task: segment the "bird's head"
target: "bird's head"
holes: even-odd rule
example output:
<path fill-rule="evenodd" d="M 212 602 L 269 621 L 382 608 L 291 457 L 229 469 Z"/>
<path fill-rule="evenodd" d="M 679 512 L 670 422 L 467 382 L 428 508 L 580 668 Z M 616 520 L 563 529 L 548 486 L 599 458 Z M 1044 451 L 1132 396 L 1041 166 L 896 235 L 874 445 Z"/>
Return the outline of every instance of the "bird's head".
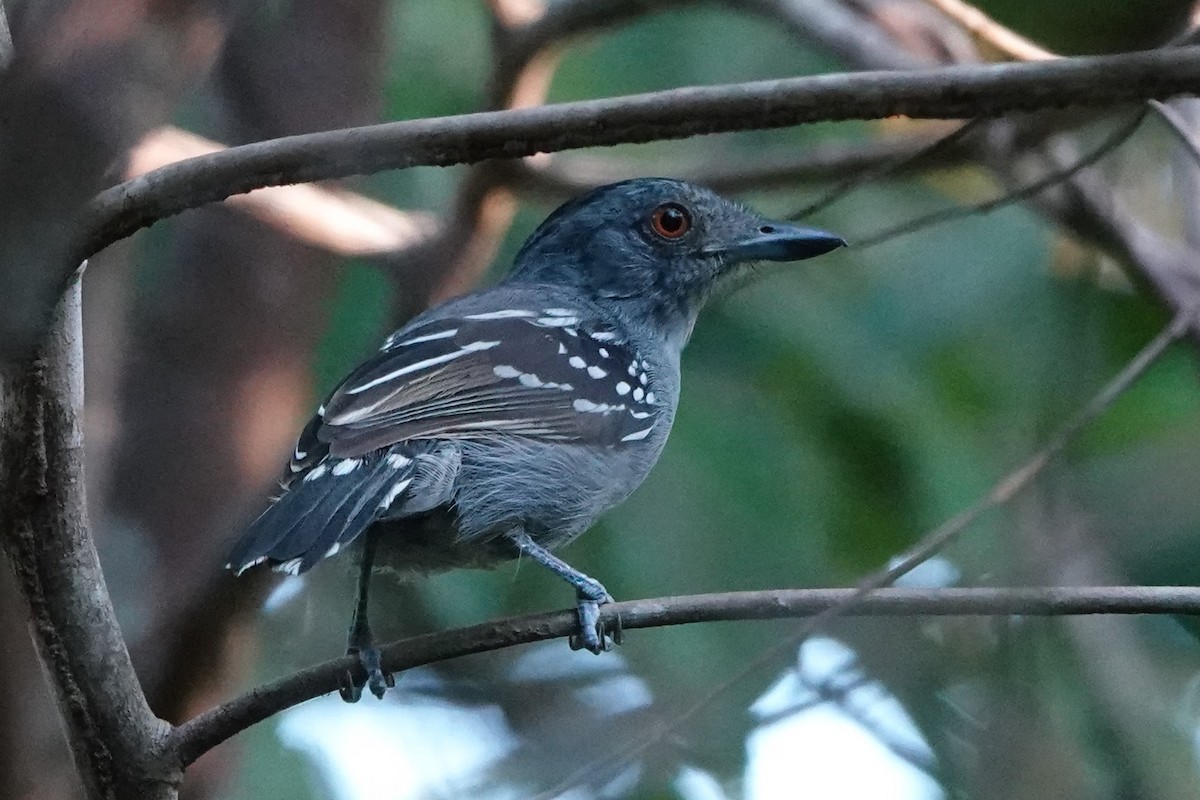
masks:
<path fill-rule="evenodd" d="M 515 260 L 509 280 L 572 286 L 635 321 L 644 319 L 686 338 L 702 304 L 717 288 L 736 281 L 757 261 L 797 261 L 820 255 L 846 244 L 839 236 L 768 219 L 709 190 L 682 181 L 660 178 L 642 178 L 604 186 L 566 203 L 551 214 L 526 241 Z"/>

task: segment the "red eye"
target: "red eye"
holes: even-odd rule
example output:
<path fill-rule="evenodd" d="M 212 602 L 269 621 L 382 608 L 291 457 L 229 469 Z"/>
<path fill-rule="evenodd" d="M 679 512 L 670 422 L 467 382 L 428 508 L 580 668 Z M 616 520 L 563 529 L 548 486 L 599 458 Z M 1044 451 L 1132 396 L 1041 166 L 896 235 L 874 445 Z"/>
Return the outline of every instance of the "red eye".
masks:
<path fill-rule="evenodd" d="M 652 213 L 650 219 L 651 229 L 658 235 L 669 240 L 676 240 L 685 235 L 691 228 L 692 220 L 687 210 L 681 205 L 674 203 L 666 203 L 656 208 Z"/>

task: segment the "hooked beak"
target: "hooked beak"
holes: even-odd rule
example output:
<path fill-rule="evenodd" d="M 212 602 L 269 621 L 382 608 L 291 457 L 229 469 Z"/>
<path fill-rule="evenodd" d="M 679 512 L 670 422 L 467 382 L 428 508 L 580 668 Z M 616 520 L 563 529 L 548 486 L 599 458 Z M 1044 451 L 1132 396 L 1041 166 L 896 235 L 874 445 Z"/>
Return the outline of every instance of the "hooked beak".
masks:
<path fill-rule="evenodd" d="M 774 221 L 763 221 L 752 235 L 720 248 L 720 252 L 732 261 L 797 261 L 821 255 L 847 244 L 840 236 L 816 229 L 801 227 Z"/>

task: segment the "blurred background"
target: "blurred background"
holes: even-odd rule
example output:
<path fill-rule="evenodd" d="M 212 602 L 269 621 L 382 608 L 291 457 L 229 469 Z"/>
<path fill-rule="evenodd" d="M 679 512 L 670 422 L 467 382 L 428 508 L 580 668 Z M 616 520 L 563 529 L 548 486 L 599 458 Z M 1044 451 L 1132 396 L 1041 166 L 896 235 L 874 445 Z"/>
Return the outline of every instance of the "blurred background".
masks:
<path fill-rule="evenodd" d="M 301 579 L 223 573 L 224 553 L 266 499 L 301 426 L 325 393 L 408 315 L 501 274 L 523 239 L 556 204 L 595 182 L 656 173 L 707 181 L 773 216 L 791 217 L 821 198 L 835 199 L 804 219 L 843 235 L 853 246 L 813 262 L 766 270 L 759 281 L 709 307 L 684 358 L 684 400 L 664 458 L 643 487 L 564 554 L 621 599 L 760 588 L 851 585 L 978 497 L 1031 453 L 1167 322 L 1159 286 L 1094 218 L 1110 213 L 1176 251 L 1200 245 L 1200 171 L 1161 124 L 1149 119 L 1087 173 L 1089 195 L 1054 191 L 986 212 L 969 210 L 1093 151 L 1139 112 L 1121 107 L 1102 113 L 1060 112 L 993 123 L 913 159 L 956 125 L 905 120 L 820 125 L 561 154 L 517 164 L 389 172 L 326 186 L 314 194 L 268 192 L 186 213 L 109 248 L 92 260 L 84 282 L 89 505 L 110 587 L 154 711 L 175 723 L 257 684 L 341 654 L 354 590 L 351 564 L 328 563 Z M 384 702 L 314 699 L 218 747 L 186 774 L 186 798 L 749 798 L 1192 798 L 1200 796 L 1200 652 L 1193 623 L 1175 618 L 842 619 L 783 655 L 759 657 L 799 630 L 800 622 L 723 623 L 629 632 L 621 649 L 597 659 L 558 642 L 463 659 L 402 675 Z M 5 142 L 8 179 L 26 151 L 45 159 L 36 200 L 0 197 L 0 216 L 23 224 L 124 178 L 211 147 L 368 123 L 703 84 L 1001 58 L 926 1 L 596 3 L 607 12 L 541 42 L 519 35 L 576 3 L 529 0 L 277 0 L 270 2 L 7 1 L 21 73 L 7 85 L 28 92 L 28 132 Z M 1025 493 L 904 580 L 911 586 L 1189 584 L 1200 581 L 1200 398 L 1193 341 L 1177 345 Z M 6 570 L 0 577 L 0 797 L 54 799 L 76 796 L 55 714 Z M 375 590 L 373 621 L 382 640 L 571 604 L 562 582 L 532 567 L 456 573 Z M 1188 27 L 1188 0 L 985 0 L 979 7 L 1044 46 L 1069 55 L 1157 47 Z M 950 208 L 967 213 L 877 241 L 877 234 Z"/>

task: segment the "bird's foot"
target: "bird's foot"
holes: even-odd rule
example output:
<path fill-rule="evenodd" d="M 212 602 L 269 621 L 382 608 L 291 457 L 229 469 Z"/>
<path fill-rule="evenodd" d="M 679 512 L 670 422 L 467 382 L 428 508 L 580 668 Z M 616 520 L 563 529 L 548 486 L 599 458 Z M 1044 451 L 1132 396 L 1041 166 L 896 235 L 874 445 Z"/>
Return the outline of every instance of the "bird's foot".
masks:
<path fill-rule="evenodd" d="M 358 646 L 352 645 L 347 649 L 347 655 L 357 655 L 366 677 L 362 679 L 349 670 L 344 674 L 339 693 L 344 702 L 353 703 L 360 699 L 365 685 L 376 698 L 382 699 L 387 689 L 395 686 L 394 675 L 383 671 L 380 651 L 372 644 Z"/>
<path fill-rule="evenodd" d="M 599 609 L 601 605 L 614 602 L 601 583 L 587 577 L 587 582 L 577 588 L 577 610 L 579 621 L 579 632 L 568 638 L 569 646 L 574 650 L 585 649 L 595 654 L 605 652 L 622 643 L 623 633 L 619 615 L 614 615 L 607 622 L 601 618 Z"/>

